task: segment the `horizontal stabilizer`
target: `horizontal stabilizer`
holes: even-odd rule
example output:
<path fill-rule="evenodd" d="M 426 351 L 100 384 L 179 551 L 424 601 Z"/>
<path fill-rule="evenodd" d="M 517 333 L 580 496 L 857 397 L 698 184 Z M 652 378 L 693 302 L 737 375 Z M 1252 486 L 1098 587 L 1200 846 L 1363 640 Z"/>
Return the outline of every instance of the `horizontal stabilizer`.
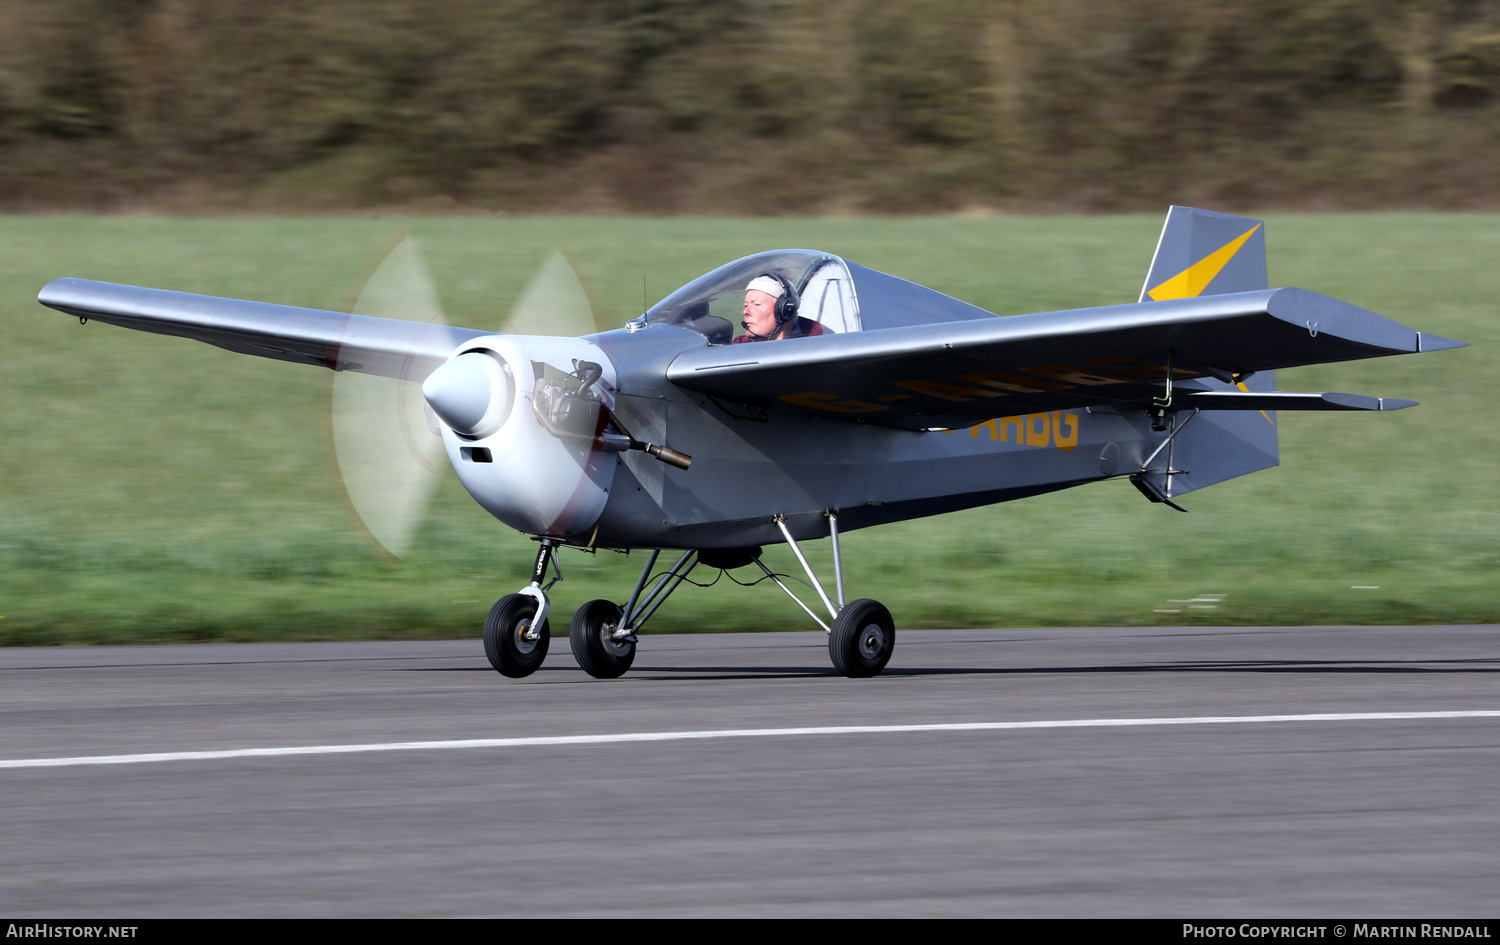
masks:
<path fill-rule="evenodd" d="M 1417 401 L 1395 398 L 1382 398 L 1335 392 L 1307 393 L 1298 392 L 1188 391 L 1178 388 L 1173 395 L 1173 406 L 1178 407 L 1189 407 L 1207 410 L 1292 410 L 1345 411 L 1390 411 L 1418 405 Z"/>
<path fill-rule="evenodd" d="M 420 322 L 398 320 L 61 277 L 45 286 L 38 295 L 38 302 L 70 315 L 142 331 L 185 337 L 244 354 L 383 376 L 421 380 L 463 342 L 489 333 Z"/>

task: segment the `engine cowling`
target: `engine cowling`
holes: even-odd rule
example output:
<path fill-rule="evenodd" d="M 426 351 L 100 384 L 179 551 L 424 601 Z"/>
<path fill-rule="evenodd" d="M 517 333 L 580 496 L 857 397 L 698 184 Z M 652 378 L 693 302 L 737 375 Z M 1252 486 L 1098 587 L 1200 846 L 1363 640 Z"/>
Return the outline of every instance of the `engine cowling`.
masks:
<path fill-rule="evenodd" d="M 582 338 L 494 335 L 468 341 L 423 382 L 423 396 L 440 422 L 443 441 L 449 460 L 463 485 L 480 505 L 505 524 L 528 534 L 562 537 L 586 534 L 602 513 L 618 460 L 617 454 L 603 448 L 601 441 L 608 410 L 613 408 L 616 373 L 600 347 Z"/>

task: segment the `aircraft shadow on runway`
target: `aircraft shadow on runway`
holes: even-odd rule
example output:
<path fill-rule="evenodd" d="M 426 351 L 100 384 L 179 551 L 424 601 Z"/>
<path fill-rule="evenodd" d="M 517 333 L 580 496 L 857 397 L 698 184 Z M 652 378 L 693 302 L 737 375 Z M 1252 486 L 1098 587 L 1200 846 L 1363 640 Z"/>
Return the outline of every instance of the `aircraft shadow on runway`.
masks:
<path fill-rule="evenodd" d="M 655 667 L 638 665 L 632 669 L 629 679 L 641 678 L 641 674 L 672 674 L 666 677 L 675 680 L 697 680 L 770 679 L 839 676 L 831 667 L 789 667 L 775 666 L 757 667 L 737 666 L 729 667 L 719 666 Z M 479 672 L 493 674 L 494 670 L 487 665 L 472 667 L 410 667 L 389 670 L 393 672 Z M 571 674 L 579 668 L 575 666 L 557 665 L 540 667 L 536 675 Z"/>
<path fill-rule="evenodd" d="M 903 677 L 969 675 L 1110 674 L 1173 673 L 1416 674 L 1500 674 L 1500 659 L 1475 658 L 1438 660 L 1269 660 L 1197 661 L 1089 666 L 1003 667 L 888 667 L 881 677 Z M 824 666 L 637 666 L 630 678 L 648 678 L 652 675 L 683 681 L 717 679 L 775 679 L 837 676 L 836 672 Z M 390 670 L 394 672 L 495 672 L 488 666 L 464 667 L 409 667 Z M 571 673 L 576 667 L 558 665 L 544 666 L 540 672 L 548 676 L 557 673 Z"/>

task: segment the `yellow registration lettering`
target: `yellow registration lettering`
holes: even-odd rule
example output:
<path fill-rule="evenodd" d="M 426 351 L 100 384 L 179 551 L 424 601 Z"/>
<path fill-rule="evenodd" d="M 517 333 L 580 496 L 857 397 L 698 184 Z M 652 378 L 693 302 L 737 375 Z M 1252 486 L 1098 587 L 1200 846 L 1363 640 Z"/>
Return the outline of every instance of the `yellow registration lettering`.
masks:
<path fill-rule="evenodd" d="M 1062 451 L 1071 451 L 1076 448 L 1078 440 L 1078 417 L 1072 413 L 1053 411 L 1052 416 L 1053 433 L 1057 448 Z M 1068 429 L 1068 433 L 1064 433 L 1065 425 Z"/>
<path fill-rule="evenodd" d="M 1075 413 L 1060 411 L 996 418 L 975 425 L 970 431 L 971 438 L 980 436 L 981 428 L 988 428 L 991 441 L 1010 442 L 1010 431 L 1014 427 L 1015 443 L 1033 447 L 1043 447 L 1054 445 L 1061 451 L 1071 451 L 1077 448 L 1079 436 L 1079 418 Z"/>
<path fill-rule="evenodd" d="M 1050 416 L 1046 413 L 1026 415 L 1025 429 L 1026 433 L 1025 444 L 1034 447 L 1044 447 L 1049 444 L 1051 429 Z M 1036 427 L 1039 422 L 1040 428 Z"/>

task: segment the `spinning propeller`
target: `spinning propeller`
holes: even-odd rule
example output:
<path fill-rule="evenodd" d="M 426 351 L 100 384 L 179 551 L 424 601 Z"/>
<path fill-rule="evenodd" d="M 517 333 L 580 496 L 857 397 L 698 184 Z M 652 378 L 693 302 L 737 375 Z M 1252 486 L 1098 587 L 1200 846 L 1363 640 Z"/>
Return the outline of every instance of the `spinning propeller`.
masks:
<path fill-rule="evenodd" d="M 447 461 L 438 421 L 423 396 L 422 384 L 431 366 L 412 360 L 397 378 L 340 370 L 333 374 L 330 398 L 330 429 L 338 474 L 351 511 L 384 554 L 400 559 L 409 550 Z M 456 348 L 463 337 L 447 325 L 433 279 L 414 238 L 406 236 L 390 250 L 368 278 L 352 309 L 356 314 L 396 319 L 412 324 L 412 341 L 442 341 L 441 347 Z M 597 331 L 593 307 L 576 273 L 561 252 L 554 250 L 540 266 L 514 305 L 504 327 L 507 334 L 576 337 Z"/>

